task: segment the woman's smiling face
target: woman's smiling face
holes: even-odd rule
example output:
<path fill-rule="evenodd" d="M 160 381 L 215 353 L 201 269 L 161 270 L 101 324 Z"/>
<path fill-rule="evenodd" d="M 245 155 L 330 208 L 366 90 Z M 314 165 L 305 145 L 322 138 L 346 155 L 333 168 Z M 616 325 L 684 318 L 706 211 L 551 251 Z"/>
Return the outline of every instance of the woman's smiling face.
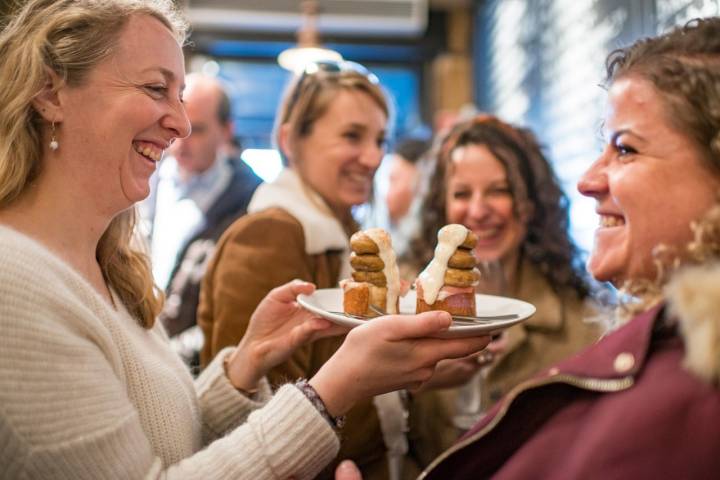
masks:
<path fill-rule="evenodd" d="M 609 91 L 609 102 L 605 125 L 609 140 L 601 155 L 590 167 L 578 183 L 578 189 L 584 195 L 595 198 L 597 205 L 596 210 L 600 217 L 593 250 L 588 263 L 589 272 L 598 280 L 610 281 L 619 287 L 627 280 L 646 279 L 654 280 L 656 274 L 652 254 L 654 248 L 660 244 L 680 250 L 691 238 L 690 223 L 698 218 L 715 203 L 720 181 L 703 163 L 701 151 L 691 138 L 675 129 L 669 120 L 671 113 L 655 88 L 648 80 L 635 76 L 627 76 L 615 81 Z"/>
<path fill-rule="evenodd" d="M 474 252 L 479 260 L 507 260 L 516 256 L 526 235 L 526 220 L 518 218 L 515 210 L 512 189 L 504 166 L 485 145 L 469 144 L 454 149 L 451 156 L 450 172 L 447 179 L 446 208 L 446 216 L 448 223 L 457 223 L 462 224 L 474 232 L 479 239 Z"/>
<path fill-rule="evenodd" d="M 323 115 L 316 120 L 307 136 L 299 139 L 297 148 L 292 154 L 291 165 L 299 171 L 301 176 L 315 191 L 321 195 L 333 211 L 341 215 L 350 211 L 351 207 L 368 201 L 372 191 L 373 177 L 383 157 L 387 118 L 380 106 L 368 94 L 358 90 L 343 89 L 338 92 Z"/>
<path fill-rule="evenodd" d="M 59 154 L 63 155 L 66 165 L 76 171 L 80 189 L 94 194 L 98 208 L 115 213 L 146 197 L 149 192 L 149 179 L 164 151 L 174 139 L 189 135 L 190 126 L 181 100 L 185 74 L 182 51 L 172 33 L 157 19 L 144 15 L 138 15 L 130 18 L 120 34 L 114 53 L 95 67 L 81 85 L 64 87 L 59 93 L 63 108 Z"/>

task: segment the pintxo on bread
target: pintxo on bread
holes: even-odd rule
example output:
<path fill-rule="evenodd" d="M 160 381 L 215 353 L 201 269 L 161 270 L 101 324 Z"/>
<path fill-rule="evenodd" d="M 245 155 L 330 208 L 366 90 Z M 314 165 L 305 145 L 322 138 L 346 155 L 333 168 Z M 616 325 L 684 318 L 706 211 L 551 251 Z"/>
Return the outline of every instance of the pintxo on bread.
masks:
<path fill-rule="evenodd" d="M 350 240 L 352 252 L 350 262 L 353 269 L 352 279 L 341 280 L 340 285 L 343 290 L 343 306 L 344 312 L 352 315 L 369 316 L 377 316 L 371 309 L 369 305 L 375 305 L 388 313 L 398 313 L 399 306 L 400 286 L 399 270 L 396 261 L 396 257 L 389 234 L 384 230 L 377 227 L 354 233 Z"/>
<path fill-rule="evenodd" d="M 438 243 L 435 250 L 433 259 L 421 273 L 416 281 L 417 298 L 416 305 L 417 313 L 433 310 L 442 310 L 447 311 L 454 315 L 476 316 L 475 287 L 478 281 L 478 275 L 473 250 L 477 242 L 477 238 L 474 233 L 462 225 L 456 224 L 449 224 L 440 229 L 438 233 Z"/>

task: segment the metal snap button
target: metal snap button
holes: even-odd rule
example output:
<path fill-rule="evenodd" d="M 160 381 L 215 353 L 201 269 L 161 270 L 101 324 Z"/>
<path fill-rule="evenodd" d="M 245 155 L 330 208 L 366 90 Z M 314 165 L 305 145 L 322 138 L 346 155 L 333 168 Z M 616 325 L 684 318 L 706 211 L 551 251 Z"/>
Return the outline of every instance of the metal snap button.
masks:
<path fill-rule="evenodd" d="M 613 364 L 615 371 L 619 373 L 623 373 L 627 372 L 633 368 L 635 364 L 635 360 L 634 355 L 628 352 L 624 352 L 617 355 L 615 359 Z"/>

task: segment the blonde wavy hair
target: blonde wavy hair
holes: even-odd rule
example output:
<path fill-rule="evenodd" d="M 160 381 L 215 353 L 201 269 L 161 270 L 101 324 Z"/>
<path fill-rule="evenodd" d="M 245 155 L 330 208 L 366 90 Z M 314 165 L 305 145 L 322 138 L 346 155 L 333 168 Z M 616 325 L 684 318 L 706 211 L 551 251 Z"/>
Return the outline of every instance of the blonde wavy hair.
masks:
<path fill-rule="evenodd" d="M 42 146 L 43 130 L 49 127 L 32 105 L 32 101 L 45 85 L 50 69 L 69 86 L 81 86 L 93 68 L 112 54 L 121 32 L 131 16 L 146 15 L 156 18 L 172 32 L 181 45 L 185 41 L 187 25 L 171 0 L 29 0 L 11 17 L 0 33 L 0 150 L 0 208 L 6 207 L 23 195 L 42 169 Z M 116 215 L 102 236 L 97 247 L 96 256 L 106 281 L 129 311 L 145 328 L 150 328 L 162 307 L 163 295 L 154 285 L 147 256 L 131 246 L 136 218 L 134 208 Z"/>
<path fill-rule="evenodd" d="M 293 80 L 288 87 L 279 106 L 274 125 L 274 141 L 285 167 L 289 167 L 289 160 L 280 143 L 280 132 L 283 125 L 289 125 L 289 137 L 295 141 L 310 135 L 317 120 L 325 114 L 333 100 L 343 91 L 358 91 L 367 94 L 386 116 L 389 125 L 392 118 L 392 106 L 374 74 L 364 70 L 363 66 L 349 62 L 338 62 L 338 71 L 319 70 L 312 73 L 304 73 Z M 304 191 L 317 208 L 330 214 L 335 215 L 327 205 L 319 199 L 304 177 L 297 159 L 293 168 L 298 174 Z M 354 232 L 357 228 L 348 211 L 348 218 L 339 218 L 345 229 Z M 347 69 L 340 68 L 344 64 L 357 66 L 357 70 L 353 68 Z"/>

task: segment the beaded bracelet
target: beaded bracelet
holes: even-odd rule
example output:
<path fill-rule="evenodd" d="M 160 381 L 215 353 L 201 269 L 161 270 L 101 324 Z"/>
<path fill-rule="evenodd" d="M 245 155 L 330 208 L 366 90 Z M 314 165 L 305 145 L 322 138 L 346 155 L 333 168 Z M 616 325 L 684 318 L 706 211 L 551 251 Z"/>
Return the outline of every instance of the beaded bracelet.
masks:
<path fill-rule="evenodd" d="M 331 426 L 336 431 L 342 429 L 345 423 L 345 416 L 332 417 L 328 411 L 327 408 L 315 389 L 310 385 L 306 379 L 300 379 L 294 384 L 308 399 L 321 415 Z"/>

